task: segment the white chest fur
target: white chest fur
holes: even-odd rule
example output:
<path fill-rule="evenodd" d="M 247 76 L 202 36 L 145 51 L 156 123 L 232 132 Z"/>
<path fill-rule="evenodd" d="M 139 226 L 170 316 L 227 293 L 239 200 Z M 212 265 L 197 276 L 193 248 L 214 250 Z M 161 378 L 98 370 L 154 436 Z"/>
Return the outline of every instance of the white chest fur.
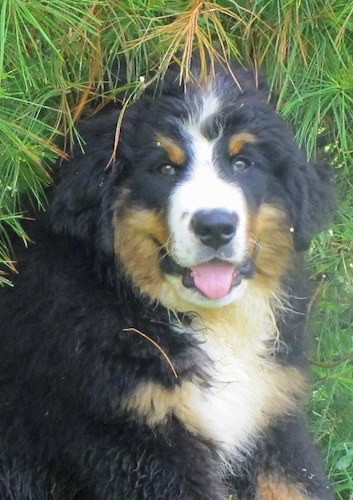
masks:
<path fill-rule="evenodd" d="M 264 426 L 269 416 L 267 405 L 270 394 L 273 389 L 273 383 L 271 375 L 274 367 L 260 355 L 265 353 L 261 353 L 251 350 L 247 338 L 243 343 L 239 340 L 236 348 L 228 344 L 220 337 L 216 335 L 208 335 L 201 346 L 211 361 L 206 369 L 207 377 L 207 384 L 185 382 L 181 389 L 182 404 L 179 404 L 176 410 L 177 414 L 187 425 L 190 429 L 207 437 L 217 442 L 222 449 L 227 452 L 239 452 L 251 446 L 253 439 Z"/>
<path fill-rule="evenodd" d="M 152 426 L 166 422 L 173 413 L 190 431 L 213 441 L 225 455 L 242 454 L 251 447 L 258 434 L 265 428 L 274 416 L 288 412 L 292 408 L 304 385 L 304 378 L 300 371 L 292 367 L 285 367 L 275 362 L 272 356 L 276 338 L 275 327 L 268 307 L 264 307 L 262 313 L 258 309 L 256 314 L 243 313 L 236 314 L 212 313 L 211 319 L 195 320 L 189 331 L 177 328 L 181 335 L 191 335 L 199 340 L 199 348 L 205 355 L 195 359 L 202 376 L 182 381 L 180 385 L 170 391 L 154 381 L 143 384 L 122 404 L 123 408 L 135 412 Z M 272 340 L 273 349 L 267 347 Z"/>
<path fill-rule="evenodd" d="M 258 434 L 265 428 L 274 416 L 285 413 L 292 409 L 296 399 L 302 391 L 305 378 L 296 368 L 283 366 L 275 362 L 273 355 L 276 343 L 275 324 L 268 308 L 264 307 L 261 321 L 253 321 L 248 314 L 242 321 L 240 316 L 219 317 L 216 323 L 210 324 L 199 335 L 200 347 L 211 361 L 206 368 L 207 378 L 207 386 L 202 381 L 184 382 L 180 390 L 180 400 L 174 411 L 190 430 L 201 434 L 217 443 L 226 454 L 242 453 L 251 447 Z M 256 318 L 261 311 L 257 311 Z"/>

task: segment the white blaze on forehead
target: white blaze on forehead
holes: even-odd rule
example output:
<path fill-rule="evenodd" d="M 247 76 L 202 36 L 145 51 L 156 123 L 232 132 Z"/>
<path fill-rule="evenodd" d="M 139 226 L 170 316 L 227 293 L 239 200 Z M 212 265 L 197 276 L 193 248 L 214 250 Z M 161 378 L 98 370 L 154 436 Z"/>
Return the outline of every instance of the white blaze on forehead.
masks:
<path fill-rule="evenodd" d="M 204 122 L 208 120 L 212 117 L 218 112 L 219 112 L 221 103 L 218 97 L 215 94 L 211 93 L 201 97 L 201 105 L 197 109 L 194 115 L 190 121 L 196 123 L 200 128 Z"/>
<path fill-rule="evenodd" d="M 235 185 L 221 178 L 214 162 L 214 151 L 216 140 L 210 141 L 203 136 L 196 128 L 190 127 L 189 130 L 190 134 L 192 155 L 188 178 L 181 185 L 179 190 L 184 190 L 186 198 L 183 194 L 183 203 L 188 211 L 194 212 L 195 210 L 202 209 L 223 208 L 232 211 L 237 208 L 236 198 L 239 197 L 240 189 Z"/>

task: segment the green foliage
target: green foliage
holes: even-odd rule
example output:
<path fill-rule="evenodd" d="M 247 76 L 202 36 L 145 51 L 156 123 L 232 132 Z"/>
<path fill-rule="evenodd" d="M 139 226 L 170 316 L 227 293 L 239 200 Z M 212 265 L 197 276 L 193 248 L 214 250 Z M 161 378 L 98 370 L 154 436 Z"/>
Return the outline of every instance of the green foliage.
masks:
<path fill-rule="evenodd" d="M 131 83 L 126 88 L 127 102 L 137 96 L 141 87 L 139 77 L 144 76 L 144 85 L 148 85 L 155 71 L 161 76 L 171 61 L 179 62 L 182 75 L 187 76 L 192 49 L 198 48 L 206 70 L 207 54 L 223 61 L 236 56 L 249 62 L 256 68 L 265 67 L 271 88 L 278 99 L 278 109 L 296 129 L 299 143 L 305 146 L 310 156 L 325 152 L 335 166 L 341 207 L 332 230 L 320 236 L 312 247 L 311 255 L 313 276 L 327 275 L 326 280 L 318 280 L 316 313 L 312 313 L 312 327 L 318 334 L 314 359 L 315 377 L 314 399 L 310 409 L 312 426 L 319 441 L 328 452 L 327 463 L 339 499 L 353 498 L 353 427 L 350 422 L 353 411 L 352 361 L 353 357 L 352 274 L 353 208 L 352 187 L 353 171 L 350 162 L 353 144 L 353 4 L 344 0 L 223 0 L 211 1 L 189 0 L 1 0 L 0 9 L 0 264 L 13 268 L 9 236 L 14 232 L 26 241 L 21 225 L 20 195 L 25 194 L 38 206 L 44 201 L 44 189 L 50 182 L 50 164 L 62 154 L 58 145 L 77 139 L 74 124 L 92 101 L 97 106 L 117 97 L 114 90 L 107 91 L 103 80 L 109 78 L 109 70 L 118 57 L 126 63 Z"/>
<path fill-rule="evenodd" d="M 313 361 L 315 379 L 313 396 L 310 407 L 311 423 L 315 435 L 322 449 L 327 451 L 326 459 L 330 478 L 335 486 L 337 499 L 348 500 L 353 499 L 353 462 L 352 449 L 353 435 L 352 422 L 353 400 L 353 311 L 352 307 L 353 289 L 353 223 L 352 200 L 348 198 L 342 202 L 340 211 L 331 230 L 317 238 L 312 248 L 311 259 L 311 266 L 317 280 L 317 303 L 310 327 L 316 334 L 316 351 Z M 340 192 L 345 192 L 343 184 Z"/>

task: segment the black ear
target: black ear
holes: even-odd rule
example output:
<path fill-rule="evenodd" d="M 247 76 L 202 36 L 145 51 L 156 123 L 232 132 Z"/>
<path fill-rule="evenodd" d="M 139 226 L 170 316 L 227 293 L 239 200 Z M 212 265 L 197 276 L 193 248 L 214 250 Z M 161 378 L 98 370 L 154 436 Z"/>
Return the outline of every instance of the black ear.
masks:
<path fill-rule="evenodd" d="M 313 162 L 312 163 L 306 162 L 301 159 L 300 163 L 295 162 L 287 166 L 284 179 L 287 195 L 289 198 L 289 208 L 294 234 L 295 247 L 299 251 L 307 250 L 313 236 L 325 228 L 330 221 L 336 208 L 336 201 L 332 179 L 332 173 L 327 166 Z"/>
<path fill-rule="evenodd" d="M 111 195 L 111 189 L 107 187 L 111 182 L 111 172 L 106 172 L 102 169 L 93 170 L 89 162 L 80 169 L 74 160 L 71 165 L 62 165 L 60 179 L 48 195 L 48 208 L 42 216 L 42 221 L 50 230 L 56 234 L 70 237 L 84 243 L 87 249 L 98 250 L 110 255 L 113 251 L 112 230 L 111 226 L 112 216 L 111 208 L 114 202 Z"/>
<path fill-rule="evenodd" d="M 112 229 L 112 207 L 114 202 L 115 186 L 121 173 L 122 159 L 112 164 L 111 161 L 114 145 L 116 124 L 118 116 L 118 109 L 109 109 L 96 116 L 85 121 L 81 125 L 80 132 L 84 142 L 83 150 L 78 146 L 74 149 L 71 160 L 62 162 L 55 173 L 54 184 L 48 195 L 48 207 L 42 218 L 42 222 L 54 233 L 71 237 L 84 243 L 87 247 L 109 254 L 113 252 Z"/>

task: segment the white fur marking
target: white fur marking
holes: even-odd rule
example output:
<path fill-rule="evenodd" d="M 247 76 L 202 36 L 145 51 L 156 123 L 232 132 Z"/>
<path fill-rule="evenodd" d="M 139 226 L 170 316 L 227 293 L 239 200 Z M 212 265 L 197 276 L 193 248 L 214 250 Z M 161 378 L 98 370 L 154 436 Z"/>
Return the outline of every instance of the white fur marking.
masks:
<path fill-rule="evenodd" d="M 185 388 L 187 395 L 182 404 L 177 406 L 182 420 L 191 422 L 190 429 L 213 439 L 227 455 L 232 454 L 243 453 L 250 448 L 269 417 L 268 410 L 269 395 L 277 396 L 277 389 L 274 385 L 272 362 L 265 358 L 265 341 L 274 337 L 273 326 L 268 301 L 259 298 L 257 305 L 262 321 L 255 321 L 250 325 L 244 325 L 245 331 L 251 325 L 253 336 L 248 336 L 248 332 L 244 332 L 235 312 L 223 321 L 217 321 L 215 325 L 209 324 L 204 333 L 195 334 L 195 330 L 205 327 L 204 323 L 196 324 L 200 320 L 195 320 L 191 333 L 201 340 L 200 347 L 212 361 L 208 375 L 209 387 L 194 382 L 190 398 L 190 387 Z M 192 429 L 192 412 L 196 414 L 195 424 L 199 427 Z M 181 387 L 181 397 L 183 400 L 183 387 Z"/>
<path fill-rule="evenodd" d="M 212 93 L 202 97 L 202 101 L 201 108 L 197 108 L 197 113 L 192 117 L 194 122 L 199 128 L 202 124 L 213 116 L 219 111 L 220 107 L 220 102 L 218 97 Z"/>

